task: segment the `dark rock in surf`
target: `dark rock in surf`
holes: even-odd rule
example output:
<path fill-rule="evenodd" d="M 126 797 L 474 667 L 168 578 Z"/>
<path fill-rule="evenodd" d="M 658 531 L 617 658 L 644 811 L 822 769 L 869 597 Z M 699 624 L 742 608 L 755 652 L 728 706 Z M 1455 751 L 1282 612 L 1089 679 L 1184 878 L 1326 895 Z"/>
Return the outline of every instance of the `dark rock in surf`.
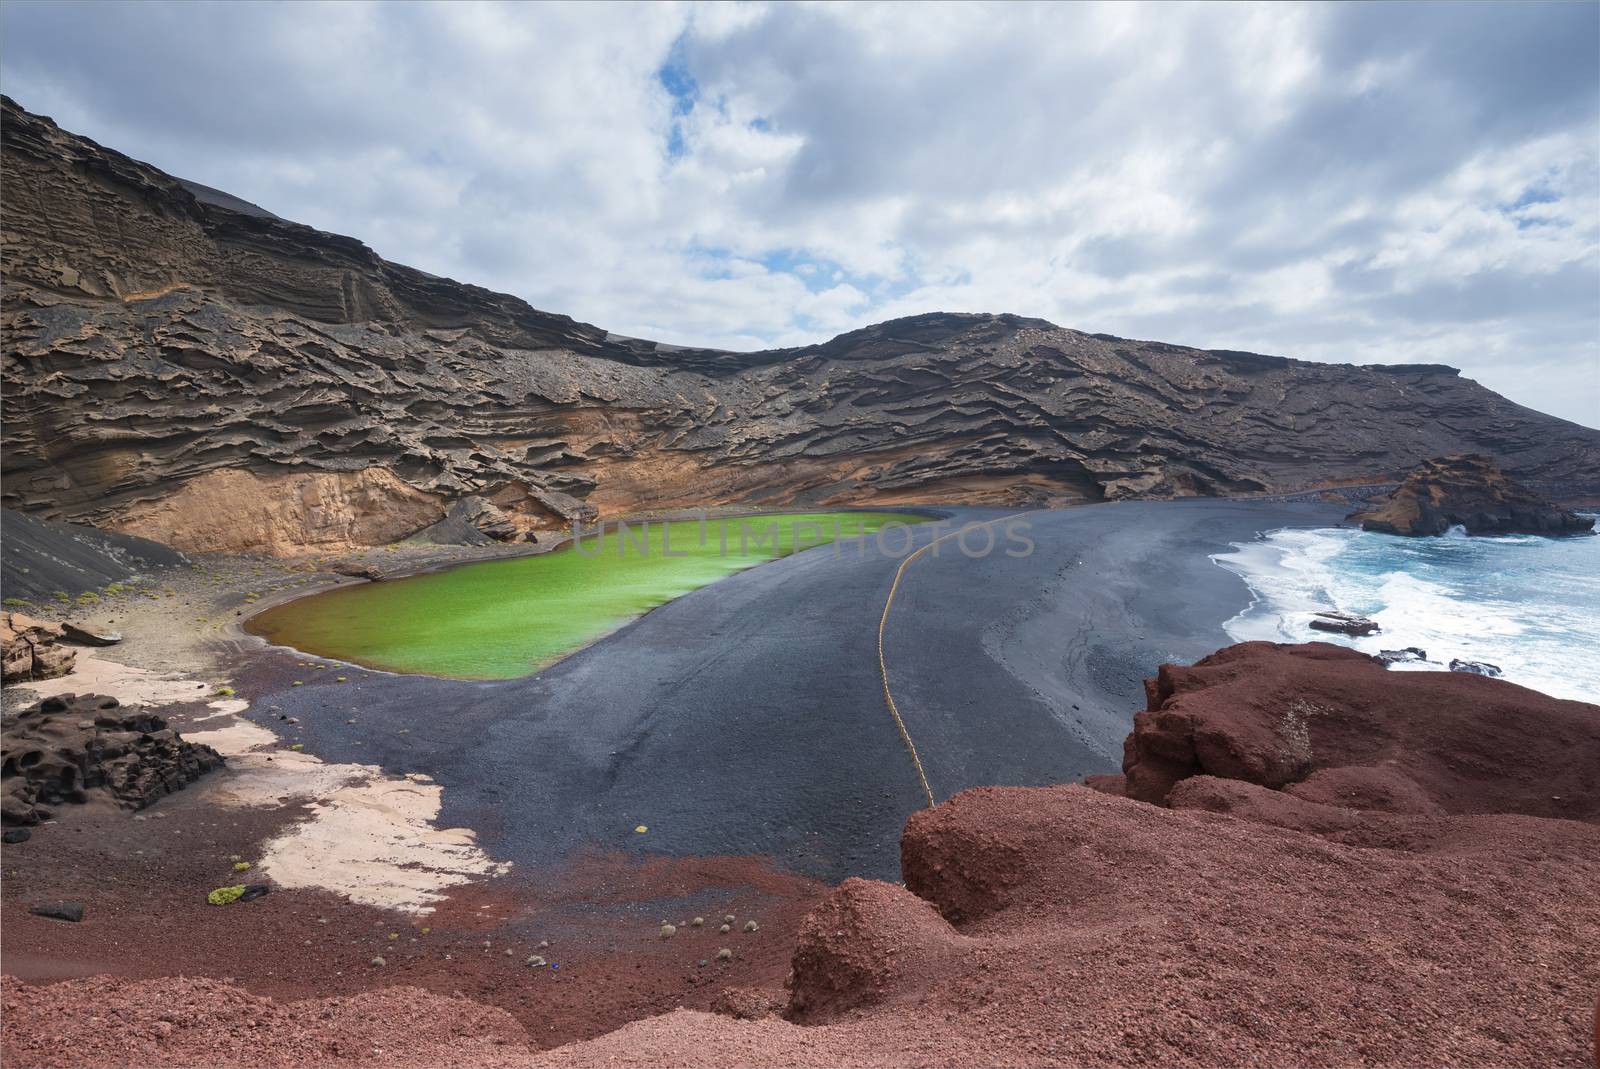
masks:
<path fill-rule="evenodd" d="M 1317 630 L 1359 637 L 1376 633 L 1381 629 L 1376 622 L 1361 615 L 1337 611 L 1317 612 L 1310 621 L 1310 627 Z"/>
<path fill-rule="evenodd" d="M 1479 662 L 1456 659 L 1452 659 L 1449 663 L 1449 671 L 1454 672 L 1465 673 L 1494 678 L 1502 676 L 1502 670 L 1497 666 L 1484 662 Z"/>

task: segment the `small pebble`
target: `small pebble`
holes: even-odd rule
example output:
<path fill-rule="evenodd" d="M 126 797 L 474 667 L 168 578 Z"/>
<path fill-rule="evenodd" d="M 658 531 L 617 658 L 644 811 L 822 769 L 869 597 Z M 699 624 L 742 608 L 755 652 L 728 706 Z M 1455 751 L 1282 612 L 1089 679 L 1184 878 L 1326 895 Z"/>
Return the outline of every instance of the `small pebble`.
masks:
<path fill-rule="evenodd" d="M 384 957 L 380 956 L 376 956 L 371 959 L 370 964 L 375 967 L 380 967 L 386 965 L 386 961 Z"/>
<path fill-rule="evenodd" d="M 720 948 L 717 953 L 717 960 L 722 961 L 730 960 L 734 956 L 730 948 Z"/>
<path fill-rule="evenodd" d="M 677 931 L 677 927 L 669 923 L 665 923 L 661 925 L 660 934 L 660 938 L 665 939 L 673 937 Z"/>
<path fill-rule="evenodd" d="M 725 934 L 731 932 L 731 925 L 726 923 L 719 926 L 719 932 Z"/>
<path fill-rule="evenodd" d="M 759 925 L 753 920 L 749 920 L 744 927 L 744 931 L 748 933 L 753 933 L 759 930 Z"/>
<path fill-rule="evenodd" d="M 704 918 L 698 916 L 693 919 L 692 924 L 695 927 L 700 927 L 704 925 Z"/>
<path fill-rule="evenodd" d="M 734 923 L 736 919 L 735 915 L 731 914 L 728 914 L 723 917 L 723 922 L 730 925 Z"/>

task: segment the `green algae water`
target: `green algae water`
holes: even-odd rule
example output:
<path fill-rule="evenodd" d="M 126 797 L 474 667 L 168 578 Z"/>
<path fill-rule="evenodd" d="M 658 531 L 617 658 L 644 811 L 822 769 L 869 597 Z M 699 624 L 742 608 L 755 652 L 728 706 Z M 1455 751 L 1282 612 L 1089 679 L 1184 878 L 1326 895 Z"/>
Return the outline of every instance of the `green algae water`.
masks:
<path fill-rule="evenodd" d="M 810 547 L 880 531 L 887 525 L 918 523 L 923 517 L 906 513 L 851 512 L 797 514 L 643 523 L 586 534 L 575 544 L 546 554 L 471 564 L 408 578 L 345 587 L 271 608 L 250 620 L 246 629 L 278 645 L 389 671 L 478 679 L 508 679 L 530 674 L 635 619 L 652 608 L 737 571 Z M 885 545 L 893 552 L 907 539 L 885 534 Z"/>

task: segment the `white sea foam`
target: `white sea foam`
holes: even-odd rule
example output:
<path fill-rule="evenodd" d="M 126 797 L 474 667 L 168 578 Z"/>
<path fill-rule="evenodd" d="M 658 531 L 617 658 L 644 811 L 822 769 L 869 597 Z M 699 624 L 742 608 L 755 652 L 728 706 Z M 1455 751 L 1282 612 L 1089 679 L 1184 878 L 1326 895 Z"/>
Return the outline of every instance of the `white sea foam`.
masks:
<path fill-rule="evenodd" d="M 1254 597 L 1250 606 L 1224 625 L 1233 640 L 1336 641 L 1370 653 L 1412 646 L 1424 649 L 1433 663 L 1408 667 L 1443 670 L 1452 658 L 1493 663 L 1503 670 L 1504 678 L 1564 698 L 1595 701 L 1600 694 L 1600 657 L 1596 656 L 1596 636 L 1600 634 L 1600 537 L 1551 539 L 1536 537 L 1407 539 L 1344 528 L 1277 531 L 1212 559 L 1245 579 Z M 1328 609 L 1360 613 L 1380 623 L 1380 633 L 1355 639 L 1311 629 L 1311 614 Z"/>

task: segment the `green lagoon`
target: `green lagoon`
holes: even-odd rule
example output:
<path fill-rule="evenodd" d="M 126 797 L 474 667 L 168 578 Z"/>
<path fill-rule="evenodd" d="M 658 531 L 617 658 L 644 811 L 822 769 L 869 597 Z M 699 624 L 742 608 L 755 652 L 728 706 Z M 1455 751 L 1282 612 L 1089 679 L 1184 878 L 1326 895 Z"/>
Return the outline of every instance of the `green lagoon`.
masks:
<path fill-rule="evenodd" d="M 737 571 L 814 546 L 879 531 L 887 525 L 919 523 L 924 517 L 907 513 L 847 512 L 792 514 L 642 523 L 585 534 L 577 543 L 546 554 L 470 564 L 398 580 L 348 586 L 269 609 L 248 621 L 247 630 L 275 644 L 383 670 L 473 679 L 509 679 L 533 673 L 666 602 Z M 886 534 L 886 548 L 897 552 L 907 537 Z"/>

